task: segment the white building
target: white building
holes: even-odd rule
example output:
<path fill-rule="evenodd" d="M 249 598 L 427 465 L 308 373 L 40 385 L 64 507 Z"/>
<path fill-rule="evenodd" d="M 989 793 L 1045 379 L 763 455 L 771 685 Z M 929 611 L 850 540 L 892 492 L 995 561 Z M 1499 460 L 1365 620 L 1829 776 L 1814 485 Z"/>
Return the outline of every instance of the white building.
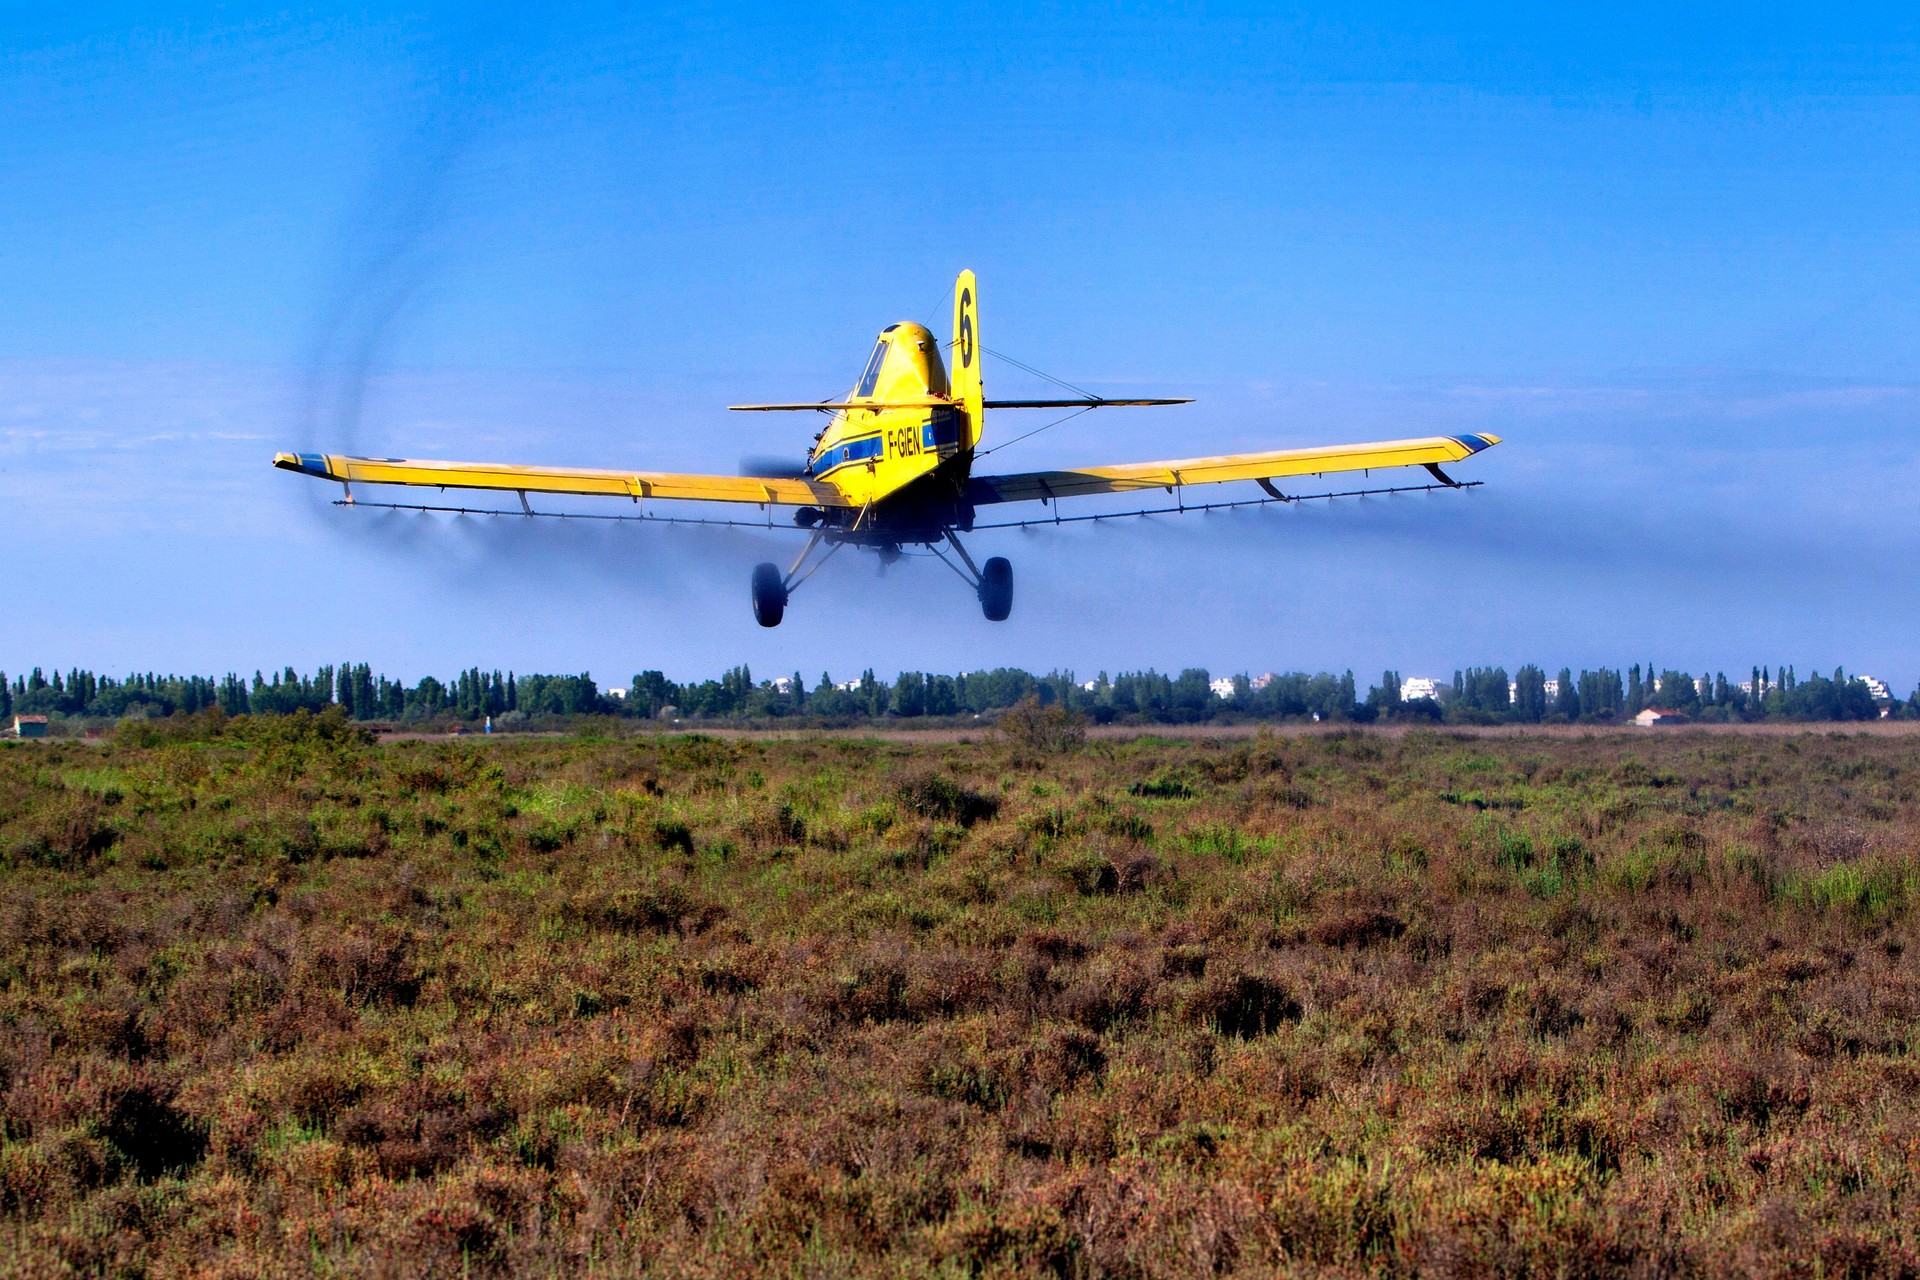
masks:
<path fill-rule="evenodd" d="M 1235 688 L 1234 679 L 1230 677 L 1214 678 L 1210 683 L 1210 687 L 1215 696 L 1220 699 L 1229 699 L 1234 696 Z"/>
<path fill-rule="evenodd" d="M 1890 701 L 1894 699 L 1891 689 L 1884 681 L 1872 676 L 1857 675 L 1850 678 L 1859 680 L 1867 686 L 1872 697 L 1878 701 Z M 1754 682 L 1750 679 L 1739 683 L 1738 687 L 1742 693 L 1752 697 L 1754 690 Z M 1777 681 L 1767 686 L 1771 689 L 1780 687 Z"/>
<path fill-rule="evenodd" d="M 793 682 L 791 677 L 776 677 L 770 681 L 772 690 L 779 694 L 785 695 L 792 693 Z"/>
<path fill-rule="evenodd" d="M 611 687 L 604 690 L 604 694 L 609 697 L 618 700 L 623 700 L 627 697 L 629 690 L 625 687 Z"/>
<path fill-rule="evenodd" d="M 1401 680 L 1400 695 L 1403 701 L 1410 701 L 1424 698 L 1437 700 L 1441 686 L 1439 681 L 1432 678 L 1420 677 L 1414 677 Z"/>
<path fill-rule="evenodd" d="M 1633 721 L 1637 726 L 1648 727 L 1663 725 L 1675 725 L 1687 723 L 1687 717 L 1680 713 L 1660 707 L 1649 707 L 1637 714 Z"/>
<path fill-rule="evenodd" d="M 1543 682 L 1544 695 L 1548 702 L 1552 702 L 1558 697 L 1560 686 L 1558 678 L 1546 678 Z M 1518 701 L 1518 686 L 1517 681 L 1510 681 L 1509 690 L 1509 703 L 1515 705 Z"/>

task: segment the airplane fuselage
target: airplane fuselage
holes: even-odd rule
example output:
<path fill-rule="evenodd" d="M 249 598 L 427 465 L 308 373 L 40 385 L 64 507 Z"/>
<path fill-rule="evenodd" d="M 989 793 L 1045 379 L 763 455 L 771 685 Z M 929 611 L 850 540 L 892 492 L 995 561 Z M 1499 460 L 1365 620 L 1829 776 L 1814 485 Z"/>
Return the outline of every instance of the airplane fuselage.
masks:
<path fill-rule="evenodd" d="M 979 429 L 963 400 L 950 396 L 948 376 L 938 342 L 923 325 L 905 321 L 882 331 L 858 383 L 816 439 L 809 457 L 808 478 L 836 486 L 852 503 L 844 509 L 803 508 L 800 523 L 822 527 L 833 540 L 875 545 L 940 541 L 949 529 L 970 529 L 973 511 L 965 496 Z"/>

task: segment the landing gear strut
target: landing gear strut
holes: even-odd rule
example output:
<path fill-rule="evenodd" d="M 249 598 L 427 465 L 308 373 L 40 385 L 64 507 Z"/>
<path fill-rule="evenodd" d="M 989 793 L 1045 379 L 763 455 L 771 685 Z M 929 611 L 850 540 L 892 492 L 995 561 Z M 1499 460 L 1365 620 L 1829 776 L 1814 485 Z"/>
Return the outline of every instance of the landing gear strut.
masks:
<path fill-rule="evenodd" d="M 845 543 L 838 542 L 803 572 L 802 567 L 822 541 L 822 531 L 817 527 L 787 573 L 782 574 L 777 565 L 770 562 L 762 562 L 752 571 L 751 596 L 755 620 L 762 627 L 771 628 L 779 625 L 783 618 L 785 607 L 792 593 Z"/>
<path fill-rule="evenodd" d="M 955 533 L 948 531 L 947 540 L 965 567 L 965 572 L 941 555 L 937 546 L 929 548 L 974 588 L 986 619 L 995 622 L 1004 621 L 1009 617 L 1012 605 L 1013 581 L 1010 562 L 1004 557 L 990 557 L 982 568 L 976 566 Z"/>
<path fill-rule="evenodd" d="M 751 597 L 755 621 L 764 628 L 779 626 L 792 593 L 848 541 L 835 538 L 824 555 L 807 562 L 825 539 L 826 530 L 816 525 L 805 547 L 784 575 L 776 564 L 765 561 L 754 568 L 751 583 Z M 983 566 L 976 566 L 955 533 L 949 530 L 944 537 L 959 560 L 958 565 L 942 552 L 937 542 L 928 542 L 928 549 L 973 588 L 986 620 L 1000 622 L 1010 617 L 1013 594 L 1013 575 L 1009 560 L 998 556 L 987 559 Z M 878 553 L 883 568 L 901 555 L 899 542 L 875 540 L 864 544 Z"/>

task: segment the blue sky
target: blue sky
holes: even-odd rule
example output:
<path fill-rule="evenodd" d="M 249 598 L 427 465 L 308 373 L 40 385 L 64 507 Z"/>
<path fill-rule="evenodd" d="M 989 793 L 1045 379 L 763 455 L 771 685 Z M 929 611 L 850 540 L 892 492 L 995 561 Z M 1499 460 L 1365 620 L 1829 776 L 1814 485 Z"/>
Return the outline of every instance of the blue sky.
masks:
<path fill-rule="evenodd" d="M 467 665 L 700 676 L 744 660 L 758 673 L 963 668 L 1352 668 L 1442 675 L 1463 664 L 1629 664 L 1740 671 L 1755 662 L 1861 669 L 1913 687 L 1920 368 L 1920 21 L 1909 8 L 1363 9 L 1025 4 L 880 13 L 871 6 L 385 10 L 0 7 L 0 503 L 8 584 L 0 663 L 214 671 L 356 659 L 411 678 Z M 851 383 L 875 329 L 902 317 L 944 325 L 953 273 L 979 271 L 986 344 L 1105 393 L 1194 394 L 1193 407 L 1081 417 L 995 457 L 1007 470 L 1467 429 L 1507 440 L 1460 470 L 1488 483 L 1475 493 L 975 538 L 1016 565 L 1014 619 L 993 626 L 938 563 L 836 559 L 770 633 L 751 625 L 745 586 L 753 562 L 793 552 L 792 537 L 341 513 L 324 487 L 268 468 L 278 447 L 731 471 L 741 455 L 796 454 L 811 424 L 723 412 L 729 401 L 823 395 Z M 988 365 L 995 391 L 1043 389 L 1011 366 Z"/>

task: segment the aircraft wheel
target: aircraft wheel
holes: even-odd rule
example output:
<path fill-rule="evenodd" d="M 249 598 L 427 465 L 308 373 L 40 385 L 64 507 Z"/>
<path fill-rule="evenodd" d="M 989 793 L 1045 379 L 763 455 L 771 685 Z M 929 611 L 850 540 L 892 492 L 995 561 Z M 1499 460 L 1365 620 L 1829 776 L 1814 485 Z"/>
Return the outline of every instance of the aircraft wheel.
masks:
<path fill-rule="evenodd" d="M 755 620 L 764 628 L 776 627 L 782 620 L 788 596 L 783 577 L 777 566 L 767 561 L 756 566 L 752 576 L 752 601 Z"/>
<path fill-rule="evenodd" d="M 978 593 L 984 615 L 990 621 L 1005 621 L 1010 614 L 1013 592 L 1013 580 L 1010 562 L 1005 557 L 991 557 L 983 566 Z"/>

